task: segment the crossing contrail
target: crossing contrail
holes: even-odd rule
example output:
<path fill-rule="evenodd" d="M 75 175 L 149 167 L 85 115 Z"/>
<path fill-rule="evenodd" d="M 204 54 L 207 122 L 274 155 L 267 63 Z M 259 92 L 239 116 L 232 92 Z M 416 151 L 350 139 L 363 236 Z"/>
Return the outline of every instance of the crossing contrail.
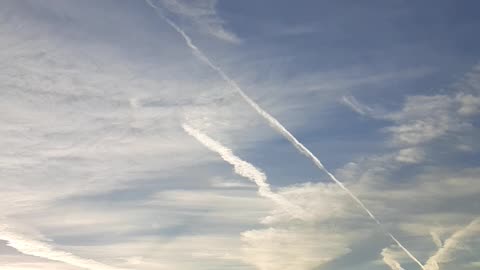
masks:
<path fill-rule="evenodd" d="M 222 159 L 233 166 L 236 173 L 252 181 L 257 185 L 260 196 L 267 198 L 280 205 L 285 212 L 294 217 L 305 220 L 309 219 L 311 217 L 303 209 L 287 200 L 282 196 L 272 191 L 268 182 L 265 174 L 253 165 L 241 159 L 234 154 L 231 149 L 229 149 L 207 135 L 192 127 L 184 123 L 182 126 L 187 133 L 199 141 L 199 142 L 212 151 L 218 153 Z"/>
<path fill-rule="evenodd" d="M 217 66 L 195 45 L 190 37 L 177 25 L 171 20 L 164 15 L 162 13 L 157 6 L 152 3 L 151 0 L 146 0 L 147 4 L 151 6 L 171 27 L 183 37 L 188 47 L 192 50 L 193 54 L 213 70 L 217 72 L 220 77 L 225 80 L 227 84 L 231 87 L 259 114 L 267 121 L 269 125 L 282 135 L 301 153 L 307 157 L 322 171 L 328 175 L 330 179 L 334 182 L 352 198 L 369 216 L 376 223 L 380 226 L 387 236 L 388 236 L 414 261 L 424 270 L 422 263 L 388 231 L 384 228 L 382 224 L 355 194 L 354 194 L 340 181 L 329 171 L 325 167 L 317 157 L 306 147 L 300 142 L 277 120 L 267 112 L 264 110 L 243 91 L 239 85 L 224 72 L 221 68 Z"/>
<path fill-rule="evenodd" d="M 480 217 L 472 221 L 466 226 L 452 234 L 447 240 L 443 242 L 437 234 L 433 232 L 431 232 L 432 237 L 435 244 L 437 245 L 438 249 L 427 261 L 424 266 L 423 266 L 425 270 L 440 270 L 439 262 L 442 262 L 451 260 L 451 257 L 454 251 L 461 245 L 461 241 L 467 238 L 471 237 L 480 233 Z M 395 260 L 394 256 L 391 256 L 389 248 L 384 248 L 381 253 L 383 257 L 383 261 L 393 270 L 404 270 L 401 266 L 399 262 Z"/>
<path fill-rule="evenodd" d="M 425 265 L 425 270 L 440 270 L 439 263 L 443 261 L 448 260 L 454 250 L 458 248 L 461 243 L 461 241 L 474 235 L 480 234 L 480 217 L 475 219 L 465 227 L 457 231 L 448 238 L 438 250 L 435 254 L 430 257 Z"/>

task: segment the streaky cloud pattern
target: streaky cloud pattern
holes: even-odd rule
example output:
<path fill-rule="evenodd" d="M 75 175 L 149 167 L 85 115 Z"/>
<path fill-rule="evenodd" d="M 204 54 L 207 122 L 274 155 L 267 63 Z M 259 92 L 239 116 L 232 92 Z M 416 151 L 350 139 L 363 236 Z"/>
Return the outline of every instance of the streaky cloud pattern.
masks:
<path fill-rule="evenodd" d="M 336 183 L 341 188 L 369 215 L 369 217 L 379 225 L 385 233 L 389 237 L 414 261 L 423 269 L 424 268 L 421 262 L 392 234 L 385 228 L 377 217 L 367 208 L 365 204 L 328 170 L 325 167 L 319 159 L 293 135 L 276 119 L 263 109 L 245 93 L 237 83 L 232 79 L 219 67 L 212 63 L 210 59 L 194 44 L 192 40 L 179 26 L 162 14 L 159 13 L 162 18 L 183 37 L 188 46 L 198 58 L 219 74 L 235 91 L 239 93 L 242 98 L 258 113 L 276 130 L 288 140 L 291 142 L 294 147 L 307 157 L 322 171 L 328 175 L 330 179 Z M 149 5 L 157 11 L 160 9 L 149 0 L 145 0 Z"/>

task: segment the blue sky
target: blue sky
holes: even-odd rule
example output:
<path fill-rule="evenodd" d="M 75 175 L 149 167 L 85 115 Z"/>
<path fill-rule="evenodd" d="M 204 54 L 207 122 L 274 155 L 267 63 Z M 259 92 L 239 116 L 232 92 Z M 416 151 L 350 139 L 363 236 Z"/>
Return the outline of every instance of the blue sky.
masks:
<path fill-rule="evenodd" d="M 92 1 L 54 0 L 46 1 L 8 0 L 0 2 L 0 137 L 0 171 L 3 187 L 0 192 L 0 266 L 8 270 L 57 269 L 61 270 L 246 269 L 329 270 L 374 269 L 474 270 L 480 268 L 480 121 L 480 75 L 479 2 L 461 1 L 296 1 L 158 0 L 144 1 L 112 0 Z M 287 129 L 372 212 L 382 225 L 376 224 L 350 195 L 288 141 L 279 124 Z M 388 232 L 403 245 L 403 249 L 393 241 Z"/>

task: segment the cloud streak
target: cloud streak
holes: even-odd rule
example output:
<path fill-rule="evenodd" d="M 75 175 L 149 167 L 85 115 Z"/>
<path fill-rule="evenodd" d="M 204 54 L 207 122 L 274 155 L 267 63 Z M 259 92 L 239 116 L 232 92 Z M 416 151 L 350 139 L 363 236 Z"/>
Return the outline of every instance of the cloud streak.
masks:
<path fill-rule="evenodd" d="M 405 253 L 423 269 L 423 266 L 418 259 L 389 232 L 385 230 L 381 223 L 357 196 L 354 194 L 340 181 L 329 171 L 324 166 L 318 158 L 306 147 L 300 142 L 276 119 L 263 109 L 245 93 L 237 83 L 232 79 L 219 67 L 212 63 L 208 57 L 193 43 L 191 38 L 177 25 L 158 11 L 158 7 L 154 5 L 150 0 L 145 0 L 149 5 L 156 10 L 161 17 L 184 38 L 187 45 L 192 51 L 194 55 L 219 74 L 222 79 L 223 79 L 260 115 L 269 123 L 269 125 L 286 138 L 298 151 L 306 156 L 322 171 L 328 175 L 330 179 L 341 187 L 369 216 L 373 220 L 382 227 L 386 235 L 390 237 Z"/>
<path fill-rule="evenodd" d="M 235 173 L 248 179 L 255 183 L 258 188 L 258 192 L 261 196 L 269 199 L 281 206 L 291 216 L 305 220 L 309 218 L 309 216 L 304 210 L 288 201 L 283 197 L 273 192 L 272 191 L 264 173 L 251 164 L 237 157 L 231 150 L 208 136 L 186 124 L 181 125 L 186 132 L 193 137 L 210 150 L 219 154 L 223 160 L 232 165 L 234 168 Z"/>
<path fill-rule="evenodd" d="M 381 253 L 382 257 L 382 260 L 393 270 L 405 270 L 405 269 L 401 267 L 400 263 L 392 256 L 391 251 L 389 248 L 384 248 Z"/>
<path fill-rule="evenodd" d="M 26 236 L 9 230 L 8 226 L 4 225 L 0 225 L 0 239 L 7 241 L 7 245 L 24 254 L 44 258 L 49 260 L 62 262 L 67 264 L 85 269 L 94 270 L 125 270 L 127 269 L 109 266 L 99 262 L 77 256 L 69 252 L 58 250 L 45 243 L 26 237 Z"/>

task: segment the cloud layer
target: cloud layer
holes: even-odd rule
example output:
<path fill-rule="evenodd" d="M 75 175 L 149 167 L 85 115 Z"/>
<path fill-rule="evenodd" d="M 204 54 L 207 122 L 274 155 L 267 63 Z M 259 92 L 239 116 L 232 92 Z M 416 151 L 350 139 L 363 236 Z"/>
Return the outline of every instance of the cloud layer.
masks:
<path fill-rule="evenodd" d="M 341 2 L 221 1 L 150 0 L 157 12 L 146 2 L 122 0 L 48 1 L 8 0 L 0 2 L 0 148 L 0 225 L 0 268 L 9 270 L 58 269 L 214 270 L 218 269 L 371 270 L 420 268 L 352 201 L 348 194 L 279 135 L 284 135 L 307 155 L 321 157 L 324 165 L 383 222 L 384 229 L 391 232 L 429 270 L 472 270 L 478 268 L 480 187 L 479 140 L 480 87 L 479 44 L 475 30 L 480 26 L 474 3 L 459 3 L 454 7 L 438 2 L 435 9 L 424 3 L 397 3 L 393 5 L 345 5 Z M 267 125 L 274 125 L 281 134 Z"/>

